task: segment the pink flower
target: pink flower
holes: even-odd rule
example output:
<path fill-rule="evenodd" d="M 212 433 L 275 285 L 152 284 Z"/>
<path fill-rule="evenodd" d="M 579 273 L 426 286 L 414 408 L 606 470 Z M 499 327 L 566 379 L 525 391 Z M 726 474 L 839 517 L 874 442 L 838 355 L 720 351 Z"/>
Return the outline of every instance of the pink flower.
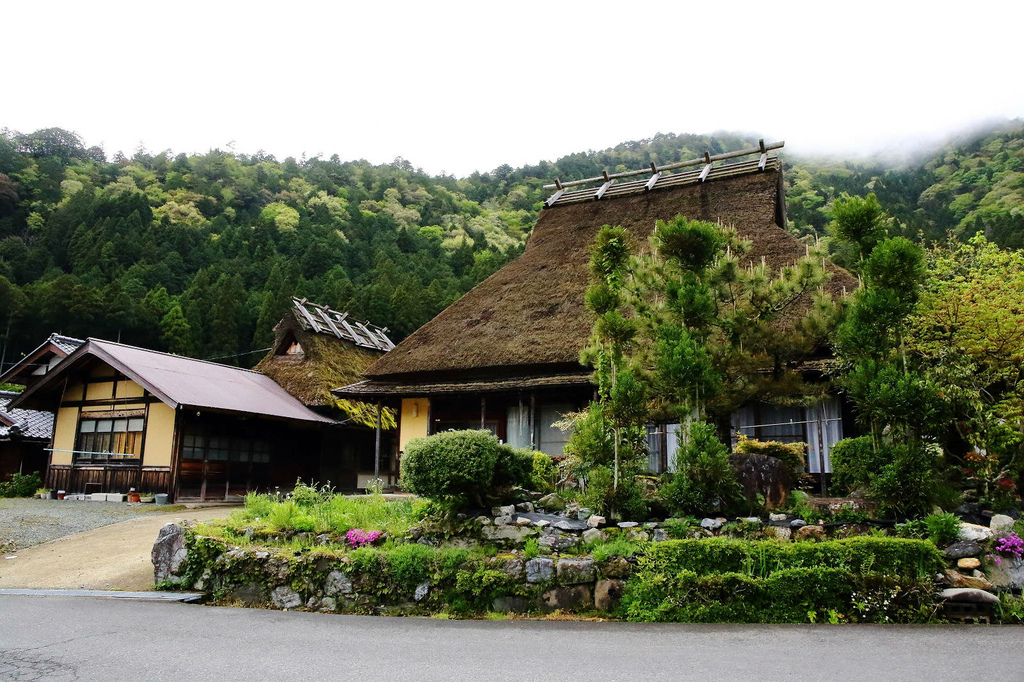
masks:
<path fill-rule="evenodd" d="M 1008 555 L 1014 555 L 1019 559 L 1024 557 L 1024 541 L 1016 533 L 1012 531 L 997 538 L 994 548 L 996 551 Z"/>
<path fill-rule="evenodd" d="M 372 544 L 378 540 L 382 534 L 380 531 L 365 531 L 361 529 L 350 529 L 346 534 L 346 540 L 353 548 L 357 548 Z"/>

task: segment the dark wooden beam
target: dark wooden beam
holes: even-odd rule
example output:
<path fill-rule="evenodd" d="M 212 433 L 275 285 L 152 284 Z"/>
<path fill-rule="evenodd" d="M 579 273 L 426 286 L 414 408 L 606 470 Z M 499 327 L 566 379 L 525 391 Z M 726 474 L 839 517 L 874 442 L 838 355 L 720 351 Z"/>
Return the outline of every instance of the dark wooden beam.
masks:
<path fill-rule="evenodd" d="M 374 475 L 375 479 L 379 479 L 380 475 L 380 461 L 381 449 L 382 427 L 382 404 L 379 398 L 376 405 L 377 411 L 377 416 L 375 434 L 375 446 Z"/>

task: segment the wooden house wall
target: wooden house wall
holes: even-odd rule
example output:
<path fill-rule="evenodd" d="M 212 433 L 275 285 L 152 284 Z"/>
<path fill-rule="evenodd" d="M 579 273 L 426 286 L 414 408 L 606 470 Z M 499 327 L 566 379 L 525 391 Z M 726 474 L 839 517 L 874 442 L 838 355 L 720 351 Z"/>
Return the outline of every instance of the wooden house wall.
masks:
<path fill-rule="evenodd" d="M 133 487 L 139 492 L 170 493 L 171 455 L 173 439 L 174 410 L 146 392 L 142 386 L 118 374 L 108 365 L 98 364 L 76 381 L 69 382 L 64 391 L 57 411 L 46 479 L 46 486 L 71 493 L 126 492 Z M 81 419 L 113 411 L 141 411 L 145 419 L 141 456 L 137 460 L 119 461 L 114 460 L 104 463 L 75 462 L 75 455 Z"/>
<path fill-rule="evenodd" d="M 263 492 L 290 491 L 299 479 L 307 482 L 320 481 L 322 444 L 320 431 L 315 428 L 302 428 L 278 421 L 208 412 L 197 413 L 190 410 L 182 412 L 177 428 L 173 458 L 177 474 L 174 481 L 175 499 L 208 501 L 240 498 L 250 491 Z M 268 453 L 266 460 L 255 453 Z M 227 457 L 220 451 L 227 448 Z"/>
<path fill-rule="evenodd" d="M 29 441 L 12 440 L 8 441 L 0 441 L 0 481 L 8 481 L 16 473 L 30 474 L 39 471 L 42 476 L 46 469 L 47 460 L 46 443 L 41 441 Z"/>

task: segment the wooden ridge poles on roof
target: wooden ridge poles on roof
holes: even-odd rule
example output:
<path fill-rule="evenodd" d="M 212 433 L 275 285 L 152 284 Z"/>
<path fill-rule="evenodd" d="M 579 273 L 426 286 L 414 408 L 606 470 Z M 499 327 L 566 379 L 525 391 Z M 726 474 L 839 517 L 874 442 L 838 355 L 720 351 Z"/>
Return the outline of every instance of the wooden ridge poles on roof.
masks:
<path fill-rule="evenodd" d="M 300 299 L 293 297 L 293 306 L 313 332 L 330 334 L 340 339 L 346 339 L 352 341 L 360 346 L 377 349 L 386 352 L 394 348 L 394 343 L 385 335 L 389 329 L 377 327 L 367 322 L 361 323 L 354 320 L 350 322 L 348 314 L 335 311 L 326 306 L 316 304 L 304 298 Z M 316 315 L 308 309 L 312 308 Z"/>
<path fill-rule="evenodd" d="M 609 190 L 617 179 L 652 173 L 651 177 L 643 186 L 643 191 L 651 191 L 666 175 L 666 171 L 703 165 L 696 182 L 705 182 L 711 172 L 714 162 L 756 154 L 761 154 L 757 166 L 760 171 L 764 171 L 768 161 L 768 151 L 783 148 L 784 141 L 767 144 L 761 139 L 758 146 L 715 155 L 705 152 L 701 158 L 667 164 L 661 166 L 651 163 L 649 168 L 626 171 L 610 174 L 604 170 L 600 176 L 565 182 L 556 178 L 554 183 L 542 185 L 544 189 L 557 189 L 545 202 L 546 207 L 552 206 L 564 196 L 568 188 L 599 182 L 603 183 L 593 194 L 593 200 L 600 200 Z M 581 191 L 572 193 L 578 195 Z"/>

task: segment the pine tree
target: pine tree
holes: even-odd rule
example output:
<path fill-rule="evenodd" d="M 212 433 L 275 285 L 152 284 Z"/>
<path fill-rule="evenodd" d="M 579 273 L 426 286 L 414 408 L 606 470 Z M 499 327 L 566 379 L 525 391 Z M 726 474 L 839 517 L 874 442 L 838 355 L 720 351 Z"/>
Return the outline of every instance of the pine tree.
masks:
<path fill-rule="evenodd" d="M 161 340 L 169 352 L 179 355 L 190 356 L 193 352 L 191 328 L 185 318 L 180 305 L 174 304 L 169 311 L 160 321 Z"/>

